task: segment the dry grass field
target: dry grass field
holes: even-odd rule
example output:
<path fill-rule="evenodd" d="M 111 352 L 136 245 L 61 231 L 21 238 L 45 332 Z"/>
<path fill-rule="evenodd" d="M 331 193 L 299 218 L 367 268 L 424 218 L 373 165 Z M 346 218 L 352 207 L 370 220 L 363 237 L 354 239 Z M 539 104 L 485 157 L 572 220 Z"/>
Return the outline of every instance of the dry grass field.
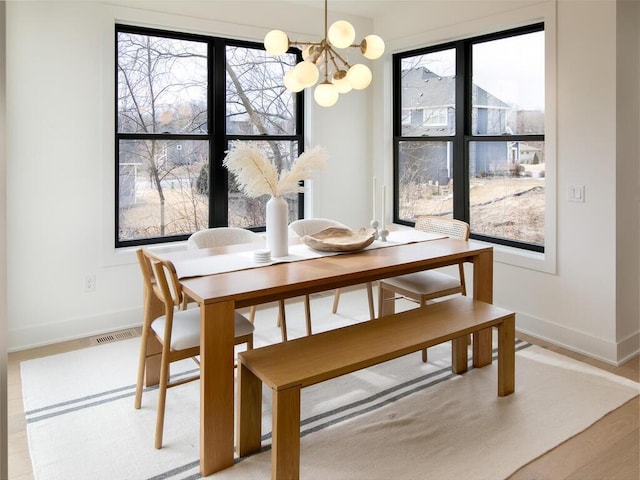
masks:
<path fill-rule="evenodd" d="M 470 185 L 471 227 L 473 232 L 486 235 L 540 244 L 544 244 L 544 232 L 545 182 L 544 178 L 497 176 L 499 177 L 473 178 Z M 449 186 L 421 186 L 423 187 L 410 189 L 410 199 L 408 194 L 402 199 L 401 218 L 409 219 L 421 214 L 430 215 L 451 215 L 453 210 L 453 196 Z"/>
<path fill-rule="evenodd" d="M 502 179 L 485 181 L 471 189 L 471 226 L 473 232 L 501 238 L 512 239 L 538 244 L 544 244 L 544 216 L 545 202 L 544 179 L 534 178 L 516 178 L 506 182 Z"/>

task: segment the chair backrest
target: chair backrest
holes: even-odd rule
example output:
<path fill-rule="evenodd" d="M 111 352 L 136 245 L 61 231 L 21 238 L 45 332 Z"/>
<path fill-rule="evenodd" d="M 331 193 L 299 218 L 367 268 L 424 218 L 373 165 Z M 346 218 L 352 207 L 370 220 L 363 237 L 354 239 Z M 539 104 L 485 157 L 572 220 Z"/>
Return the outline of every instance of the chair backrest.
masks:
<path fill-rule="evenodd" d="M 468 223 L 459 220 L 448 218 L 424 215 L 416 216 L 415 229 L 421 231 L 433 233 L 438 233 L 453 238 L 465 240 L 469 240 L 470 228 Z"/>
<path fill-rule="evenodd" d="M 152 314 L 150 319 L 156 318 L 161 315 L 166 314 L 168 310 L 172 310 L 176 306 L 181 305 L 183 298 L 183 294 L 174 265 L 168 261 L 162 260 L 146 249 L 138 249 L 136 252 L 143 279 L 143 283 L 145 291 L 146 307 L 151 308 L 155 305 L 155 314 Z M 159 308 L 160 303 L 165 308 Z"/>
<path fill-rule="evenodd" d="M 320 218 L 311 218 L 307 219 L 301 219 L 291 222 L 289 226 L 289 232 L 302 238 L 305 235 L 311 235 L 329 227 L 339 227 L 348 228 L 347 226 L 339 222 L 330 219 Z"/>
<path fill-rule="evenodd" d="M 196 232 L 189 237 L 187 244 L 188 249 L 195 249 L 221 247 L 231 245 L 246 243 L 264 243 L 263 237 L 257 233 L 243 228 L 233 227 L 216 227 Z"/>

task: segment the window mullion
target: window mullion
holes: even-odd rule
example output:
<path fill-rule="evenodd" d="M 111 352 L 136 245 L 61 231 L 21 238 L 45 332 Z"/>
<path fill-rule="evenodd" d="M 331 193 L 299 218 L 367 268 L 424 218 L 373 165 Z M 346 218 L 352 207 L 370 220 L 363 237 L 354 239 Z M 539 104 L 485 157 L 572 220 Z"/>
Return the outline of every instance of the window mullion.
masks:
<path fill-rule="evenodd" d="M 227 226 L 228 216 L 228 179 L 227 172 L 222 163 L 227 147 L 225 133 L 226 135 L 226 43 L 221 39 L 215 39 L 210 44 L 213 51 L 210 61 L 210 102 L 212 106 L 210 117 L 213 124 L 210 128 L 213 133 L 211 144 L 210 171 L 210 186 L 209 227 Z"/>
<path fill-rule="evenodd" d="M 471 110 L 468 106 L 468 100 L 471 96 L 470 63 L 468 56 L 469 48 L 463 41 L 456 42 L 456 70 L 455 93 L 456 117 L 456 126 L 454 138 L 453 199 L 453 217 L 468 222 L 470 217 L 469 208 L 469 167 L 466 161 L 468 145 L 465 137 L 470 130 L 471 120 Z"/>

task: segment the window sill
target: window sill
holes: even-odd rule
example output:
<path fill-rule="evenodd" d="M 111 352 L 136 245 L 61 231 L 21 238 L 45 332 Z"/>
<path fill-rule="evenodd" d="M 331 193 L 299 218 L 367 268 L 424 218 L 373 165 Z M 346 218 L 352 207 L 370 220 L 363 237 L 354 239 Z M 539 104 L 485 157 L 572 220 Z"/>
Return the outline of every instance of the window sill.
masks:
<path fill-rule="evenodd" d="M 487 242 L 471 240 L 476 243 L 493 247 L 494 253 L 494 261 L 500 263 L 552 274 L 556 274 L 555 262 L 548 252 L 542 253 L 529 251 L 517 248 L 501 245 L 494 244 Z"/>
<path fill-rule="evenodd" d="M 552 274 L 556 273 L 555 259 L 548 251 L 544 253 L 534 252 L 507 246 L 499 245 L 488 242 L 476 240 L 470 240 L 471 242 L 482 245 L 493 247 L 494 255 L 494 261 L 500 263 L 542 272 Z M 389 227 L 394 230 L 399 229 L 409 229 L 413 228 L 398 224 L 394 224 Z"/>
<path fill-rule="evenodd" d="M 103 266 L 116 266 L 137 263 L 136 254 L 135 252 L 140 248 L 146 248 L 156 253 L 165 253 L 186 250 L 187 241 L 181 241 L 179 242 L 147 245 L 131 247 L 111 248 L 105 251 L 103 255 Z"/>

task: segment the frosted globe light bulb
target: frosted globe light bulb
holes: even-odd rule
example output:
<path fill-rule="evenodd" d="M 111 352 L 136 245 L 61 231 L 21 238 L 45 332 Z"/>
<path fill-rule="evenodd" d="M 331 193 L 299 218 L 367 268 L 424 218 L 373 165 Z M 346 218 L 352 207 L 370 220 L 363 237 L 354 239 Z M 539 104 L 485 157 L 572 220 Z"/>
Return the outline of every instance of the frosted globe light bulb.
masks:
<path fill-rule="evenodd" d="M 351 84 L 354 89 L 359 90 L 364 89 L 368 87 L 372 80 L 372 74 L 370 69 L 366 65 L 362 64 L 356 64 L 349 69 L 347 73 L 347 78 Z"/>
<path fill-rule="evenodd" d="M 340 94 L 345 94 L 352 90 L 352 86 L 347 77 L 347 73 L 343 70 L 339 70 L 334 73 L 331 83 L 336 86 L 337 89 Z"/>
<path fill-rule="evenodd" d="M 282 55 L 288 50 L 289 46 L 289 41 L 288 37 L 284 31 L 278 30 L 272 30 L 265 35 L 264 40 L 264 45 L 267 51 L 268 52 L 273 55 Z"/>
<path fill-rule="evenodd" d="M 284 78 L 284 84 L 287 89 L 295 93 L 302 91 L 304 87 L 299 81 L 296 76 L 294 70 L 290 70 L 285 73 Z"/>
<path fill-rule="evenodd" d="M 314 91 L 314 99 L 320 106 L 327 107 L 333 106 L 337 102 L 339 95 L 337 88 L 332 84 L 327 82 L 323 82 L 316 87 Z"/>
<path fill-rule="evenodd" d="M 297 64 L 294 69 L 295 75 L 299 83 L 303 85 L 303 89 L 304 88 L 314 85 L 317 81 L 319 77 L 319 73 L 318 69 L 314 63 L 308 61 L 304 61 Z"/>
<path fill-rule="evenodd" d="M 303 60 L 308 60 L 311 52 L 311 45 L 308 46 L 302 50 L 302 56 Z"/>
<path fill-rule="evenodd" d="M 385 44 L 381 37 L 374 35 L 369 35 L 364 38 L 361 48 L 362 53 L 366 58 L 374 60 L 380 58 L 384 52 L 385 48 Z"/>
<path fill-rule="evenodd" d="M 348 21 L 340 20 L 335 22 L 329 27 L 328 34 L 328 39 L 332 46 L 339 48 L 346 48 L 352 45 L 355 39 L 355 29 Z"/>

